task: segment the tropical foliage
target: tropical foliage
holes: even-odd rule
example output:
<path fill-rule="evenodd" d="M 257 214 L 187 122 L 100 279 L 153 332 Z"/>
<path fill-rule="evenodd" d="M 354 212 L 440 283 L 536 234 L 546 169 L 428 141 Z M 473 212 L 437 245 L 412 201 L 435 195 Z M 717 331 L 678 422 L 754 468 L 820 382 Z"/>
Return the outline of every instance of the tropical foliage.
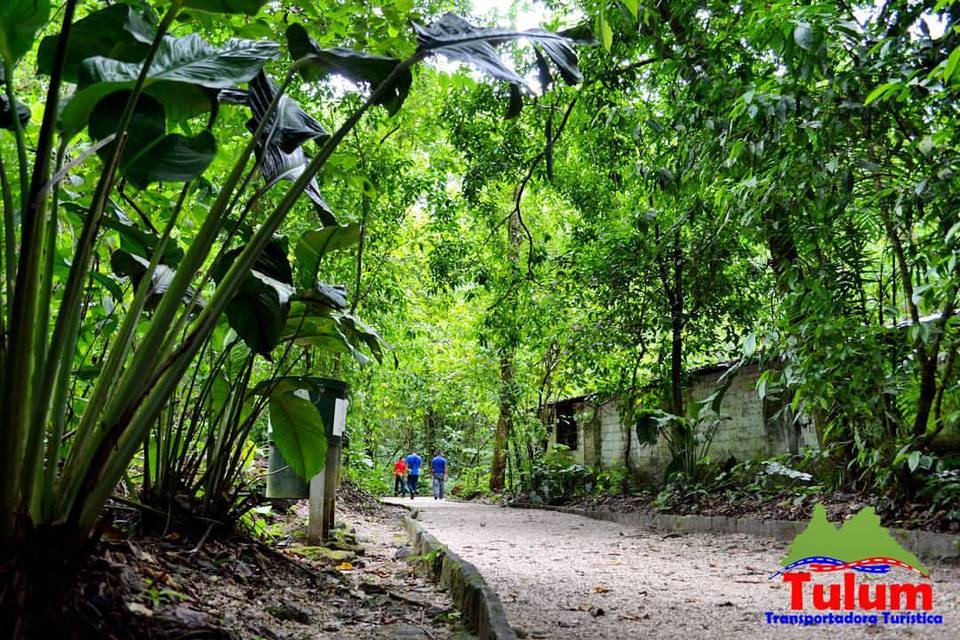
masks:
<path fill-rule="evenodd" d="M 34 607 L 16 632 L 25 637 L 43 616 L 41 594 L 58 580 L 48 550 L 58 549 L 61 568 L 88 551 L 105 504 L 115 495 L 188 524 L 197 515 L 230 529 L 260 499 L 258 465 L 269 436 L 296 472 L 309 477 L 323 464 L 323 424 L 317 409 L 299 394 L 317 376 L 345 380 L 351 388 L 345 474 L 381 491 L 395 456 L 411 447 L 448 452 L 455 489 L 466 495 L 503 490 L 561 494 L 628 487 L 631 469 L 590 470 L 549 446 L 549 404 L 588 393 L 594 421 L 599 403 L 616 401 L 627 432 L 668 438 L 686 490 L 716 471 L 703 467 L 714 425 L 686 400 L 691 369 L 724 360 L 761 365 L 757 391 L 788 418 L 815 424 L 820 450 L 803 454 L 824 487 L 850 487 L 923 500 L 946 512 L 956 508 L 956 445 L 960 420 L 957 364 L 958 120 L 960 33 L 956 3 L 938 0 L 847 3 L 575 0 L 513 3 L 499 15 L 476 16 L 486 3 L 392 0 L 380 3 L 242 0 L 8 0 L 0 4 L 0 190 L 3 213 L 0 343 L 0 611 L 5 622 Z"/>
<path fill-rule="evenodd" d="M 599 45 L 583 49 L 581 86 L 556 89 L 512 121 L 500 120 L 495 90 L 451 87 L 438 124 L 452 148 L 439 150 L 426 174 L 437 188 L 422 201 L 416 232 L 399 238 L 400 259 L 428 264 L 415 279 L 424 298 L 405 301 L 408 322 L 389 334 L 401 352 L 444 342 L 444 348 L 402 372 L 373 371 L 386 387 L 365 405 L 376 412 L 368 433 L 386 435 L 397 419 L 423 444 L 457 449 L 466 466 L 489 460 L 492 486 L 533 489 L 547 441 L 542 409 L 548 401 L 588 393 L 599 403 L 617 399 L 626 428 L 645 427 L 650 410 L 668 412 L 667 424 L 696 425 L 697 408 L 686 404 L 687 373 L 698 366 L 730 360 L 762 364 L 757 395 L 781 407 L 787 419 L 815 423 L 821 449 L 814 464 L 827 487 L 855 487 L 893 495 L 928 494 L 956 464 L 957 414 L 956 326 L 956 97 L 959 57 L 956 5 L 944 2 L 784 3 L 628 2 L 577 3 Z M 560 28 L 578 26 L 566 3 L 553 3 Z M 488 426 L 477 438 L 463 417 L 464 410 L 481 415 Z M 387 388 L 414 400 L 398 410 L 388 405 Z M 694 466 L 704 453 L 680 449 L 677 461 Z"/>
<path fill-rule="evenodd" d="M 309 478 L 323 465 L 323 426 L 318 409 L 295 393 L 310 381 L 289 377 L 293 373 L 316 373 L 345 354 L 364 364 L 372 357 L 382 362 L 387 348 L 376 331 L 356 317 L 345 287 L 320 280 L 332 251 L 363 243 L 363 222 L 342 225 L 322 194 L 317 176 L 367 112 L 380 104 L 395 116 L 410 93 L 415 65 L 439 53 L 469 63 L 510 86 L 510 113 L 519 111 L 521 78 L 499 58 L 494 46 L 524 37 L 571 82 L 577 81 L 576 56 L 566 38 L 546 31 L 513 31 L 479 28 L 449 12 L 426 26 L 415 22 L 415 45 L 396 46 L 401 58 L 318 44 L 299 21 L 286 26 L 286 46 L 265 37 L 243 37 L 244 17 L 210 30 L 204 13 L 256 16 L 265 1 L 171 0 L 158 16 L 145 4 L 15 0 L 0 9 L 0 55 L 3 59 L 4 127 L 12 133 L 3 150 L 4 272 L 0 397 L 5 418 L 1 439 L 0 541 L 5 545 L 1 609 L 15 636 L 34 636 L 45 621 L 46 590 L 61 561 L 75 561 L 89 544 L 101 509 L 138 459 L 142 500 L 228 524 L 245 511 L 243 471 L 255 453 L 249 439 L 268 407 L 276 445 L 297 474 Z M 355 83 L 365 96 L 344 95 L 344 118 L 330 132 L 286 93 L 297 76 L 312 84 L 336 75 Z M 35 71 L 44 76 L 45 98 L 22 95 L 20 78 L 33 78 Z M 365 201 L 376 191 L 368 176 L 359 175 Z M 301 200 L 310 213 L 284 225 Z M 281 229 L 298 237 L 294 247 Z M 357 297 L 362 264 L 357 258 Z M 311 158 L 303 147 L 317 145 Z"/>

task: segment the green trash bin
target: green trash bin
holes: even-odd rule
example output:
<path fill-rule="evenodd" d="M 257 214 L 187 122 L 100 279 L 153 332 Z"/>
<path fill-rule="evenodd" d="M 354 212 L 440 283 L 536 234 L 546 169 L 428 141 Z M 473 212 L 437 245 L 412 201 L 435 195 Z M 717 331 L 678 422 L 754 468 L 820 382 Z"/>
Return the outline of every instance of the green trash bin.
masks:
<path fill-rule="evenodd" d="M 334 434 L 334 423 L 337 400 L 346 400 L 347 384 L 339 380 L 308 376 L 291 376 L 284 379 L 298 384 L 318 409 L 323 420 L 328 446 L 327 464 L 331 464 L 332 454 L 336 453 L 334 465 L 338 468 L 341 434 Z M 274 445 L 271 432 L 269 442 L 269 455 L 266 497 L 270 499 L 302 499 L 309 498 L 309 479 L 302 478 L 291 469 Z M 331 470 L 337 472 L 336 468 Z"/>
<path fill-rule="evenodd" d="M 309 486 L 307 481 L 302 478 L 287 464 L 282 455 L 275 447 L 271 437 L 269 444 L 268 473 L 266 485 L 266 498 L 271 499 L 304 499 L 309 497 Z"/>

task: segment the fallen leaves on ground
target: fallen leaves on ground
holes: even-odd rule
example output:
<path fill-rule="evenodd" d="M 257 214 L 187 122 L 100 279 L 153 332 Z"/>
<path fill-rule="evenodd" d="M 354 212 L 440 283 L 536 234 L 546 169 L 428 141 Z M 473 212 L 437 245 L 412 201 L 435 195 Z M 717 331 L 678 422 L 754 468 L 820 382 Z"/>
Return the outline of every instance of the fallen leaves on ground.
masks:
<path fill-rule="evenodd" d="M 277 640 L 294 637 L 378 639 L 389 636 L 445 640 L 461 630 L 459 618 L 450 601 L 416 566 L 395 557 L 400 523 L 400 515 L 380 505 L 377 512 L 368 501 L 362 501 L 362 510 L 340 510 L 337 518 L 359 524 L 366 552 L 362 558 L 337 564 L 305 559 L 287 551 L 298 543 L 296 536 L 280 535 L 271 546 L 242 536 L 205 539 L 202 543 L 181 534 L 128 539 L 115 534 L 101 542 L 97 561 L 83 574 L 84 588 L 80 594 L 95 629 L 104 637 L 128 640 L 147 638 L 159 640 L 188 637 Z M 284 531 L 300 532 L 306 522 L 297 507 L 288 514 L 289 524 Z"/>

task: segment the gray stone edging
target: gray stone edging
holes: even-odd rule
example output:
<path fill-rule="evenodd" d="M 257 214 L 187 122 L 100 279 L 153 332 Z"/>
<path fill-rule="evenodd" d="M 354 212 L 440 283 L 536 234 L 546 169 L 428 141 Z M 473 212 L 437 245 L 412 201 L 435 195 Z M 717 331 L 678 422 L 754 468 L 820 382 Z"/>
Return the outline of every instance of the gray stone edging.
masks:
<path fill-rule="evenodd" d="M 485 581 L 477 568 L 449 549 L 427 531 L 423 524 L 416 520 L 417 510 L 412 508 L 410 513 L 404 516 L 403 521 L 417 555 L 429 556 L 429 569 L 438 583 L 448 589 L 455 605 L 462 614 L 468 629 L 481 640 L 517 640 L 517 636 L 509 623 L 503 606 L 498 595 Z"/>
<path fill-rule="evenodd" d="M 561 512 L 630 526 L 670 531 L 738 533 L 777 539 L 788 543 L 807 526 L 805 522 L 780 520 L 767 520 L 718 516 L 678 515 L 658 513 L 626 513 L 596 510 L 581 510 L 567 507 L 539 506 L 525 506 L 521 508 L 533 508 Z M 960 536 L 947 533 L 891 528 L 891 532 L 901 543 L 923 560 L 960 560 Z"/>

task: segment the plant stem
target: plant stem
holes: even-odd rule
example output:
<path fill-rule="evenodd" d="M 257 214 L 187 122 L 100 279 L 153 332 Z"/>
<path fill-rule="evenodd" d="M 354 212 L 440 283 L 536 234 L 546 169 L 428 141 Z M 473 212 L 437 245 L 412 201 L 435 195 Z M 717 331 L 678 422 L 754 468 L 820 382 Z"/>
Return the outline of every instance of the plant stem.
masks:
<path fill-rule="evenodd" d="M 51 292 L 42 290 L 43 257 L 48 243 L 44 234 L 47 223 L 46 202 L 42 189 L 49 177 L 52 148 L 58 113 L 59 92 L 76 0 L 67 0 L 55 60 L 47 93 L 44 115 L 34 155 L 34 164 L 28 192 L 26 166 L 26 149 L 23 130 L 16 115 L 14 94 L 12 89 L 13 67 L 8 63 L 5 68 L 6 87 L 17 144 L 20 169 L 22 214 L 20 250 L 12 306 L 12 317 L 9 329 L 10 351 L 4 364 L 3 409 L 9 419 L 0 444 L 0 469 L 7 476 L 0 494 L 0 535 L 7 536 L 15 531 L 18 506 L 31 502 L 39 453 L 42 449 L 44 423 L 36 420 L 36 403 L 41 403 L 40 375 L 42 371 L 42 357 L 48 326 L 38 323 L 49 311 Z"/>
<path fill-rule="evenodd" d="M 11 113 L 12 124 L 16 145 L 18 164 L 18 171 L 20 187 L 20 200 L 21 216 L 26 209 L 29 187 L 28 162 L 24 131 L 16 110 L 16 100 L 13 86 L 14 66 L 8 62 L 4 62 L 5 93 Z"/>
<path fill-rule="evenodd" d="M 143 377 L 146 366 L 138 366 L 136 357 L 127 374 L 136 379 L 136 387 L 128 383 L 124 388 L 132 391 L 118 396 L 123 403 L 106 416 L 107 431 L 98 441 L 98 449 L 81 468 L 87 471 L 72 497 L 83 496 L 82 505 L 74 505 L 69 518 L 83 528 L 92 526 L 102 506 L 111 493 L 148 429 L 186 371 L 192 359 L 215 326 L 226 305 L 235 294 L 250 268 L 311 181 L 366 112 L 391 89 L 398 79 L 427 54 L 419 51 L 400 63 L 367 99 L 326 142 L 234 262 L 194 324 L 193 330 L 152 375 Z M 178 278 L 190 279 L 183 266 L 194 253 L 208 254 L 217 230 L 204 231 L 211 220 L 216 225 L 242 172 L 241 162 L 245 163 L 292 76 L 288 74 L 283 86 L 277 93 L 264 119 L 232 173 L 189 251 L 154 316 L 154 324 L 167 327 L 181 301 L 170 297 L 177 294 Z M 167 353 L 167 349 L 147 348 L 147 338 L 136 355 L 156 362 L 157 354 Z M 186 289 L 182 281 L 178 288 Z"/>
<path fill-rule="evenodd" d="M 120 370 L 130 347 L 129 343 L 115 343 L 111 348 L 108 363 L 113 365 L 102 372 L 96 388 L 79 427 L 77 440 L 80 445 L 71 450 L 63 475 L 66 481 L 58 499 L 58 509 L 60 513 L 77 512 L 76 502 L 84 485 L 93 483 L 102 470 L 93 461 L 103 457 L 105 465 L 110 455 L 102 449 L 104 441 L 114 441 L 107 446 L 113 448 L 131 417 L 130 412 L 135 411 L 149 389 L 149 385 L 161 375 L 156 363 L 164 360 L 169 351 L 165 346 L 170 336 L 175 336 L 179 325 L 175 318 L 195 274 L 206 260 L 219 233 L 222 220 L 228 211 L 235 190 L 243 177 L 245 167 L 293 75 L 296 64 L 269 106 L 261 123 L 237 159 L 232 170 L 177 270 L 176 274 L 153 314 L 151 325 L 124 374 L 120 376 Z M 115 454 L 128 462 L 133 450 Z M 110 496 L 108 492 L 91 500 L 102 503 Z M 188 315 L 195 299 L 183 313 Z M 138 441 L 145 436 L 141 430 Z M 174 387 L 165 391 L 173 394 Z M 85 503 L 92 498 L 85 495 Z M 103 426 L 95 432 L 95 426 Z"/>
<path fill-rule="evenodd" d="M 46 244 L 43 257 L 44 263 L 42 282 L 40 287 L 41 301 L 39 305 L 39 322 L 36 355 L 37 362 L 42 362 L 47 348 L 47 328 L 50 323 L 50 299 L 54 287 L 53 280 L 54 264 L 57 246 L 59 201 L 60 189 L 58 183 L 53 189 L 49 218 L 46 231 Z M 47 426 L 45 420 L 34 424 L 30 434 L 31 441 L 28 445 L 29 464 L 33 470 L 28 480 L 32 480 L 34 486 L 30 493 L 30 514 L 34 521 L 39 520 L 44 503 L 49 501 L 49 482 L 41 483 L 41 479 L 52 479 L 56 465 L 51 462 L 47 473 L 44 473 L 42 454 L 44 450 L 42 438 Z M 47 440 L 47 459 L 51 459 L 51 451 L 58 451 L 63 429 L 63 423 L 54 426 L 54 432 Z M 59 172 L 63 165 L 67 146 L 65 142 L 61 142 L 57 155 L 56 167 Z M 39 403 L 42 408 L 48 403 Z M 52 449 L 55 442 L 57 449 Z"/>
<path fill-rule="evenodd" d="M 68 376 L 80 327 L 80 307 L 84 282 L 89 269 L 101 217 L 113 186 L 116 172 L 124 145 L 127 131 L 148 74 L 164 36 L 174 21 L 182 5 L 182 0 L 175 0 L 157 27 L 157 31 L 118 123 L 116 141 L 99 179 L 77 246 L 76 254 L 68 278 L 47 360 L 44 388 L 48 392 L 53 386 L 62 384 L 61 379 Z M 71 458 L 89 442 L 88 434 L 106 397 L 102 387 L 110 387 L 114 382 L 105 370 L 98 381 L 94 396 L 88 404 L 77 434 L 77 446 L 71 450 Z M 60 411 L 60 407 L 53 407 L 54 412 Z M 65 476 L 69 473 L 66 465 L 64 471 Z"/>
<path fill-rule="evenodd" d="M 0 155 L 0 196 L 2 196 L 4 227 L 4 264 L 5 292 L 7 297 L 12 296 L 15 283 L 17 254 L 15 216 L 12 190 L 3 161 Z M 12 320 L 12 306 L 5 303 L 6 315 L 6 323 L 9 324 Z"/>

